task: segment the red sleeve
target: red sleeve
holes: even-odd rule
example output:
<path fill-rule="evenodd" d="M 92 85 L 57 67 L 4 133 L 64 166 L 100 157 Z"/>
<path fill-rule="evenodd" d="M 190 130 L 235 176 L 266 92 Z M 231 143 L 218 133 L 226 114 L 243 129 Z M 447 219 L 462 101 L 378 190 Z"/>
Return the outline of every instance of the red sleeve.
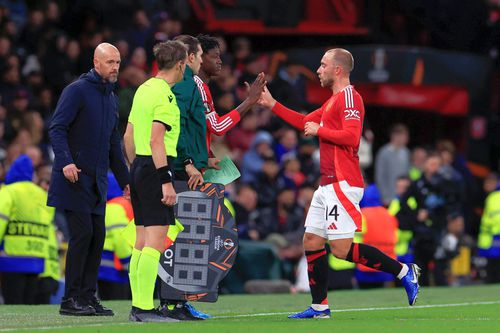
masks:
<path fill-rule="evenodd" d="M 223 116 L 220 116 L 214 111 L 206 115 L 207 124 L 207 128 L 209 132 L 218 136 L 221 136 L 234 127 L 240 120 L 240 115 L 237 110 L 233 110 Z"/>
<path fill-rule="evenodd" d="M 321 121 L 322 116 L 323 112 L 323 108 L 320 108 L 312 112 L 305 116 L 304 123 L 310 122 L 314 122 L 319 124 Z"/>
<path fill-rule="evenodd" d="M 342 122 L 342 130 L 335 130 L 327 128 L 323 126 L 318 129 L 318 136 L 323 139 L 331 142 L 337 145 L 355 147 L 359 145 L 362 129 L 362 120 L 364 116 L 364 110 L 363 103 L 360 96 L 357 94 L 353 97 L 351 92 L 350 98 L 340 98 L 340 103 L 336 106 L 340 109 Z"/>
<path fill-rule="evenodd" d="M 276 102 L 275 106 L 272 108 L 272 112 L 294 127 L 302 131 L 304 130 L 304 122 L 305 116 L 284 106 L 280 103 Z"/>

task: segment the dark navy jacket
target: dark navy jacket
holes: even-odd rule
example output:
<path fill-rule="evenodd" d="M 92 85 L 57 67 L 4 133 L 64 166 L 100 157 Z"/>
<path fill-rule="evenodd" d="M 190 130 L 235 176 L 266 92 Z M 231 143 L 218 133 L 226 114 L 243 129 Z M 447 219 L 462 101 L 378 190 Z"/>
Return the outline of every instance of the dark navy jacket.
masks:
<path fill-rule="evenodd" d="M 96 71 L 92 69 L 64 89 L 58 103 L 49 128 L 49 134 L 55 157 L 48 197 L 48 205 L 55 207 L 72 211 L 104 215 L 107 193 L 107 172 L 110 167 L 122 188 L 129 183 L 129 175 L 121 147 L 121 136 L 118 130 L 118 101 L 113 91 L 113 84 L 104 82 Z M 79 180 L 73 184 L 65 178 L 62 169 L 67 165 L 73 163 L 80 169 Z"/>

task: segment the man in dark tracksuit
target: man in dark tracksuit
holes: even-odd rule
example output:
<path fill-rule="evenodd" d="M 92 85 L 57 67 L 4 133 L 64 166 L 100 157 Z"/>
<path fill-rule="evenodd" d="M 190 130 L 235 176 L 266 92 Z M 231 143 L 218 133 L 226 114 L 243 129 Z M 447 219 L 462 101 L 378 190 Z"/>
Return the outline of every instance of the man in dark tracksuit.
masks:
<path fill-rule="evenodd" d="M 60 315 L 113 315 L 112 311 L 102 306 L 95 296 L 98 272 L 105 236 L 105 224 L 104 220 L 107 191 L 107 172 L 110 167 L 116 177 L 121 188 L 128 191 L 129 175 L 121 148 L 121 136 L 118 130 L 118 101 L 113 92 L 114 83 L 117 79 L 120 61 L 120 53 L 112 44 L 102 43 L 96 49 L 94 55 L 94 68 L 64 89 L 57 106 L 50 126 L 49 133 L 55 157 L 48 197 L 48 205 L 64 210 L 68 225 L 70 236 L 66 262 L 66 281 L 65 294 L 61 304 Z"/>

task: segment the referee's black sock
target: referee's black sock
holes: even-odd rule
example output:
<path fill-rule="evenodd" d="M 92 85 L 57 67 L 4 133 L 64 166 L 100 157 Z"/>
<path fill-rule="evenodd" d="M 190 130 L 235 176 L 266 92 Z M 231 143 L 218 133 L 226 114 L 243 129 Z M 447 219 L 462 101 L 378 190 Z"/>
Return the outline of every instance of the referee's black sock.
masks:
<path fill-rule="evenodd" d="M 396 260 L 391 258 L 382 252 L 378 249 L 369 245 L 364 244 L 352 243 L 346 259 L 348 261 L 361 264 L 370 268 L 389 273 L 398 276 L 403 268 L 402 264 Z"/>
<path fill-rule="evenodd" d="M 326 308 L 328 308 L 327 292 L 328 288 L 328 267 L 327 254 L 325 248 L 320 250 L 312 251 L 305 251 L 305 253 L 308 265 L 308 273 L 310 289 L 311 290 L 313 309 L 315 304 L 317 306 L 321 305 Z M 325 310 L 318 308 L 314 310 Z"/>

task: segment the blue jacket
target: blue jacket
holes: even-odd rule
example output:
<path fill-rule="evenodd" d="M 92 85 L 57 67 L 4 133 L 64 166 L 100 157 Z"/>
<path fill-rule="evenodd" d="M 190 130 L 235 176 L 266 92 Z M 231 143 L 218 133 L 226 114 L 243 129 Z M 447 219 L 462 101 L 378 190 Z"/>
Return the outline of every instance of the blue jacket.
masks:
<path fill-rule="evenodd" d="M 114 84 L 104 82 L 97 72 L 92 69 L 64 89 L 59 100 L 49 128 L 49 134 L 55 156 L 50 187 L 48 197 L 48 205 L 59 208 L 79 212 L 104 215 L 107 195 L 107 172 L 110 167 L 122 189 L 129 183 L 129 175 L 121 147 L 121 136 L 118 130 L 118 101 L 113 91 Z M 73 184 L 65 178 L 62 169 L 67 165 L 73 163 L 81 170 L 78 182 Z"/>

